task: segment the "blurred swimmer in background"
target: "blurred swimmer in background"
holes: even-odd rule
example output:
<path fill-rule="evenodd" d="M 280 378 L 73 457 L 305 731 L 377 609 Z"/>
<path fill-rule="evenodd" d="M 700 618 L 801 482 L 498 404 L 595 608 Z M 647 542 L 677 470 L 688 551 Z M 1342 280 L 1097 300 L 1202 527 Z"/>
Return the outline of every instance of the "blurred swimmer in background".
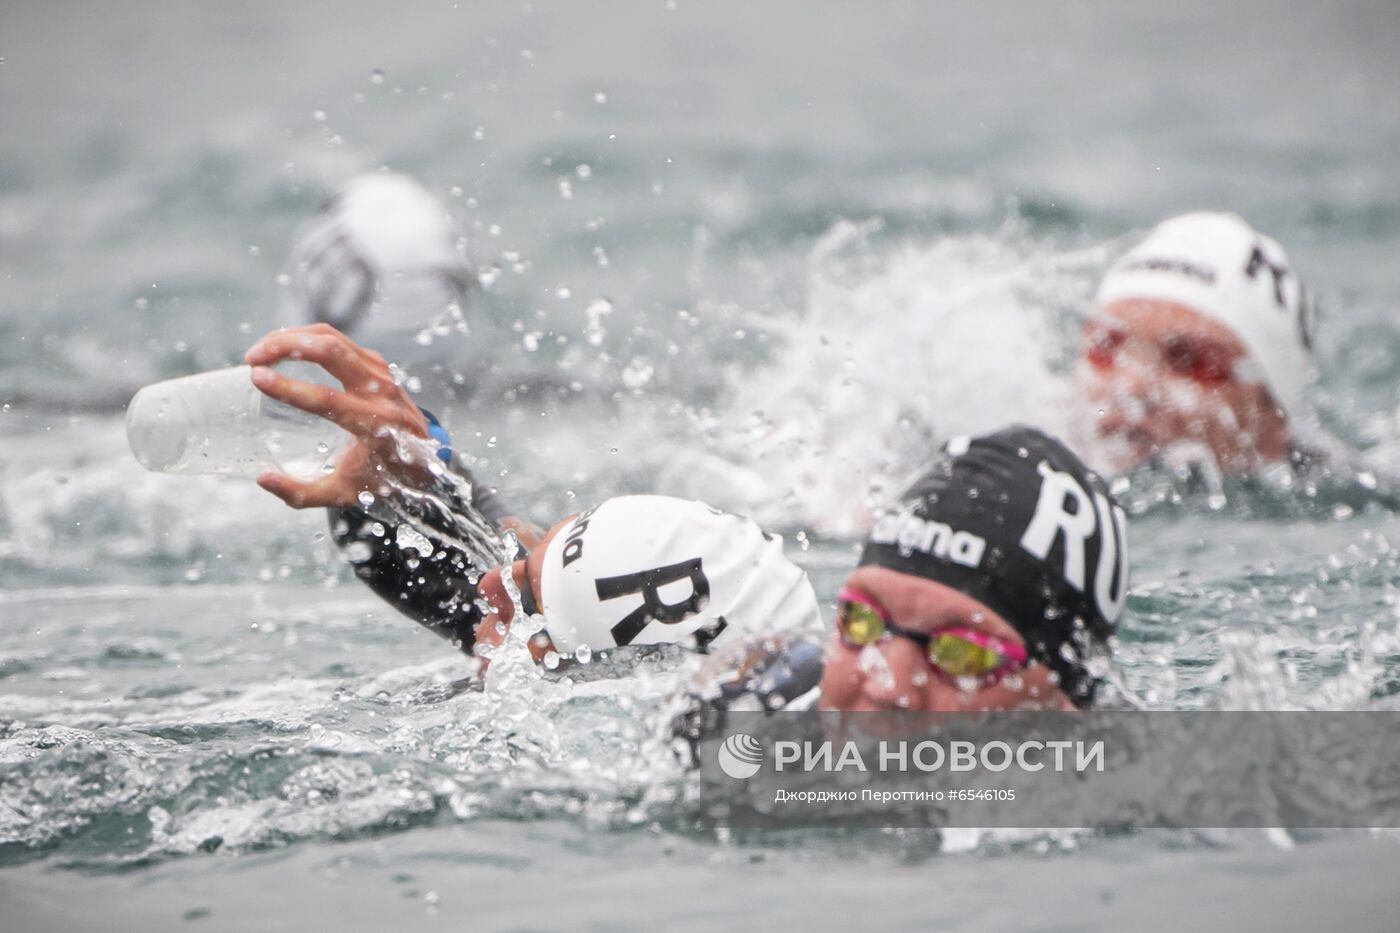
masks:
<path fill-rule="evenodd" d="M 1223 475 L 1256 474 L 1275 469 L 1299 472 L 1316 462 L 1315 441 L 1301 439 L 1311 415 L 1306 391 L 1312 378 L 1313 309 L 1305 287 L 1280 245 L 1233 214 L 1200 212 L 1167 219 L 1109 269 L 1097 293 L 1096 314 L 1087 322 L 1075 372 L 1076 396 L 1087 408 L 1079 419 L 1084 447 L 1101 452 L 1106 466 L 1121 472 L 1158 458 L 1171 467 L 1192 462 L 1214 464 Z"/>
<path fill-rule="evenodd" d="M 359 175 L 342 188 L 299 232 L 288 263 L 289 286 L 278 315 L 284 327 L 325 323 L 376 349 L 397 365 L 422 404 L 447 421 L 453 405 L 468 389 L 457 368 L 463 361 L 468 314 L 479 304 L 476 273 L 466 255 L 463 236 L 445 206 L 415 179 L 400 173 L 377 172 Z"/>

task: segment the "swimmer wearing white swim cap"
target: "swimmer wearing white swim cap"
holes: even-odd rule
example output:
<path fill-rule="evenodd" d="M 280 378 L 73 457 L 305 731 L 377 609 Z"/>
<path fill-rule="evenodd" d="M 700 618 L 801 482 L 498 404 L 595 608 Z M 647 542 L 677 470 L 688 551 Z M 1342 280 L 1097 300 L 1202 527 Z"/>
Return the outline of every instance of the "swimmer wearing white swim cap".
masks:
<path fill-rule="evenodd" d="M 551 650 L 566 656 L 630 646 L 683 644 L 705 652 L 764 633 L 820 631 L 821 617 L 816 595 L 805 573 L 784 555 L 781 537 L 763 531 L 751 520 L 715 509 L 703 503 L 652 494 L 615 497 L 555 525 L 512 570 L 525 613 L 543 615 L 545 629 L 531 639 L 531 648 L 538 658 Z M 516 610 L 504 593 L 499 569 L 482 577 L 481 594 L 493 608 L 477 631 L 478 644 L 499 644 L 505 637 L 497 623 L 510 623 Z"/>
<path fill-rule="evenodd" d="M 354 438 L 329 475 L 307 482 L 270 470 L 260 476 L 259 485 L 295 508 L 328 507 L 333 535 L 361 579 L 390 604 L 470 654 L 479 646 L 500 646 L 518 610 L 543 618 L 544 629 L 533 633 L 528 645 L 537 662 L 551 654 L 578 659 L 619 648 L 673 643 L 705 653 L 763 632 L 820 631 L 822 614 L 806 574 L 783 555 L 782 540 L 748 520 L 693 501 L 648 495 L 618 497 L 559 522 L 547 534 L 514 516 L 491 489 L 474 481 L 446 432 L 392 378 L 384 358 L 326 324 L 273 331 L 246 353 L 255 386 L 270 397 L 335 422 Z M 522 548 L 507 570 L 521 601 L 517 608 L 493 556 L 474 555 L 462 542 L 477 540 L 485 525 L 494 533 L 515 532 Z M 291 357 L 319 364 L 340 382 L 341 389 L 297 382 L 272 367 Z"/>
<path fill-rule="evenodd" d="M 376 172 L 357 176 L 338 191 L 300 231 L 287 265 L 287 286 L 278 314 L 286 327 L 325 323 L 369 345 L 419 379 L 425 404 L 441 409 L 455 400 L 467 321 L 478 279 L 462 248 L 463 236 L 446 207 L 415 179 L 400 173 Z"/>
<path fill-rule="evenodd" d="M 1280 245 L 1232 213 L 1186 213 L 1163 222 L 1108 270 L 1097 295 L 1097 313 L 1086 325 L 1075 377 L 1093 426 L 1088 430 L 1114 469 L 1127 469 L 1175 449 L 1205 450 L 1225 473 L 1250 473 L 1289 460 L 1294 438 L 1293 427 L 1307 409 L 1307 387 L 1311 377 L 1312 310 L 1307 291 Z"/>

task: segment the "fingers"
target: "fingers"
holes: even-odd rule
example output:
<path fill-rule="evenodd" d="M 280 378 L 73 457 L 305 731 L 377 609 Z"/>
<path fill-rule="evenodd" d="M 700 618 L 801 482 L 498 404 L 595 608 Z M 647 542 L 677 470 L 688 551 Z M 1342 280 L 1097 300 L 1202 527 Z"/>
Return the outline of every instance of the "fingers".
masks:
<path fill-rule="evenodd" d="M 347 489 L 332 477 L 305 484 L 277 471 L 266 471 L 258 476 L 256 481 L 259 486 L 276 496 L 286 504 L 297 509 L 328 507 L 351 507 L 357 504 L 352 490 Z"/>
<path fill-rule="evenodd" d="M 252 367 L 251 381 L 264 395 L 300 410 L 328 420 L 350 433 L 357 440 L 332 476 L 309 484 L 276 474 L 265 475 L 259 484 L 295 508 L 353 504 L 355 492 L 372 484 L 378 472 L 394 472 L 406 477 L 423 468 L 415 455 L 405 454 L 402 440 L 407 434 L 421 439 L 428 436 L 428 422 L 406 391 L 395 383 L 388 364 L 380 354 L 361 347 L 326 323 L 275 331 L 263 337 L 248 350 L 244 358 Z M 288 358 L 317 364 L 342 383 L 343 389 L 290 378 L 270 367 Z"/>
<path fill-rule="evenodd" d="M 359 433 L 358 429 L 367 414 L 362 409 L 368 404 L 327 386 L 293 380 L 266 366 L 257 366 L 252 369 L 251 378 L 254 385 L 267 396 L 314 415 L 325 418 L 355 433 Z"/>
<path fill-rule="evenodd" d="M 376 444 L 384 427 L 406 430 L 418 437 L 427 436 L 426 421 L 413 403 L 395 399 L 368 398 L 339 391 L 327 386 L 291 379 L 271 368 L 260 366 L 252 369 L 252 380 L 255 386 L 267 396 L 309 413 L 329 420 L 362 440 Z"/>
<path fill-rule="evenodd" d="M 347 337 L 327 325 L 313 325 L 306 328 L 295 328 L 272 333 L 258 341 L 245 356 L 245 360 L 252 366 L 269 366 L 284 360 L 301 360 L 316 363 L 341 382 L 349 392 L 364 388 L 375 394 L 386 381 L 392 383 L 387 366 L 379 364 L 364 350 L 356 345 Z"/>
<path fill-rule="evenodd" d="M 245 360 L 254 367 L 254 381 L 266 394 L 306 411 L 325 417 L 354 432 L 376 428 L 385 424 L 408 428 L 417 436 L 426 436 L 427 426 L 417 407 L 403 389 L 396 384 L 386 359 L 377 352 L 361 347 L 330 325 L 322 323 L 276 331 L 263 337 L 245 353 Z M 303 360 L 316 363 L 341 382 L 346 394 L 371 404 L 357 405 L 330 389 L 317 388 L 278 375 L 260 375 L 257 370 L 287 359 Z"/>
<path fill-rule="evenodd" d="M 347 335 L 327 323 L 316 323 L 310 325 L 280 328 L 265 335 L 253 344 L 245 354 L 245 362 L 251 365 L 267 365 L 288 357 L 288 352 L 295 349 L 294 342 L 299 338 L 317 336 L 339 338 L 351 346 L 361 350 Z"/>

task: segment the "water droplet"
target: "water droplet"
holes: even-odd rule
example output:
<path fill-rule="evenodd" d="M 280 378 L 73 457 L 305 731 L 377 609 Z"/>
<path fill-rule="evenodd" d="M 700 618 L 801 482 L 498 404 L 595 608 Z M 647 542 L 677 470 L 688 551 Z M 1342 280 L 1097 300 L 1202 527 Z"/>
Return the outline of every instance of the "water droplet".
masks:
<path fill-rule="evenodd" d="M 592 171 L 590 166 L 587 164 L 580 164 L 575 168 L 575 173 L 578 178 L 584 180 L 591 178 Z"/>
<path fill-rule="evenodd" d="M 596 104 L 605 104 L 608 100 L 608 95 L 602 91 L 598 91 L 593 94 L 593 99 Z"/>
<path fill-rule="evenodd" d="M 367 490 L 360 492 L 357 496 L 357 500 L 363 509 L 368 509 L 372 507 L 375 501 L 375 495 Z"/>
<path fill-rule="evenodd" d="M 385 80 L 385 74 L 383 70 L 375 67 L 370 74 L 370 83 L 377 85 L 382 85 Z"/>
<path fill-rule="evenodd" d="M 328 116 L 326 111 L 322 109 L 318 109 L 313 112 L 313 119 L 318 122 L 324 122 L 327 120 Z"/>
<path fill-rule="evenodd" d="M 592 652 L 590 647 L 586 644 L 582 644 L 577 647 L 573 653 L 576 661 L 581 664 L 589 664 L 592 658 Z"/>
<path fill-rule="evenodd" d="M 549 651 L 544 655 L 543 662 L 544 666 L 550 670 L 554 670 L 558 668 L 560 661 L 560 657 L 555 651 Z"/>
<path fill-rule="evenodd" d="M 632 359 L 626 368 L 622 371 L 621 376 L 623 383 L 627 388 L 635 391 L 640 389 L 650 381 L 654 373 L 654 367 L 643 358 L 637 357 Z"/>

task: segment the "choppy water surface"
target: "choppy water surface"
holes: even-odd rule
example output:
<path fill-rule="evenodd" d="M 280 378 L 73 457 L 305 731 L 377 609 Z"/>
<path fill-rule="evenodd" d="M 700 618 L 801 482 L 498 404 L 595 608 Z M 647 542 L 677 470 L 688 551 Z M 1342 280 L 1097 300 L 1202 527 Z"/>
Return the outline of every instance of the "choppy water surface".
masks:
<path fill-rule="evenodd" d="M 119 407 L 144 381 L 229 363 L 277 319 L 282 261 L 297 224 L 350 174 L 382 164 L 416 173 L 457 210 L 484 278 L 470 333 L 439 338 L 471 389 L 450 416 L 457 437 L 524 513 L 545 522 L 621 490 L 698 495 L 781 529 L 827 598 L 848 570 L 868 507 L 942 437 L 1022 419 L 1064 431 L 1064 365 L 1097 276 L 1130 234 L 1177 210 L 1232 208 L 1282 241 L 1321 302 L 1319 417 L 1373 471 L 1285 491 L 1231 484 L 1222 500 L 1159 475 L 1132 478 L 1135 583 L 1119 654 L 1120 679 L 1152 708 L 1393 708 L 1400 685 L 1400 519 L 1385 474 L 1399 472 L 1400 275 L 1399 107 L 1400 15 L 1385 1 L 1279 12 L 1272 4 L 1116 8 L 1090 3 L 991 14 L 960 6 L 691 4 L 682 3 L 445 5 L 400 16 L 342 4 L 252 11 L 144 6 L 0 10 L 0 757 L 0 907 L 24 929 L 85 928 L 99 911 L 108 928 L 367 928 L 474 920 L 487 927 L 750 925 L 790 918 L 867 923 L 874 903 L 892 926 L 1138 928 L 1211 919 L 1248 929 L 1276 911 L 1286 928 L 1345 912 L 1356 928 L 1393 928 L 1394 842 L 1362 833 L 1286 840 L 1266 834 L 820 833 L 738 837 L 676 805 L 686 790 L 654 736 L 669 678 L 549 683 L 508 653 L 479 692 L 463 688 L 470 664 L 365 593 L 330 548 L 321 516 L 292 513 L 247 483 L 145 475 L 125 451 Z M 915 895 L 943 879 L 936 906 Z"/>

